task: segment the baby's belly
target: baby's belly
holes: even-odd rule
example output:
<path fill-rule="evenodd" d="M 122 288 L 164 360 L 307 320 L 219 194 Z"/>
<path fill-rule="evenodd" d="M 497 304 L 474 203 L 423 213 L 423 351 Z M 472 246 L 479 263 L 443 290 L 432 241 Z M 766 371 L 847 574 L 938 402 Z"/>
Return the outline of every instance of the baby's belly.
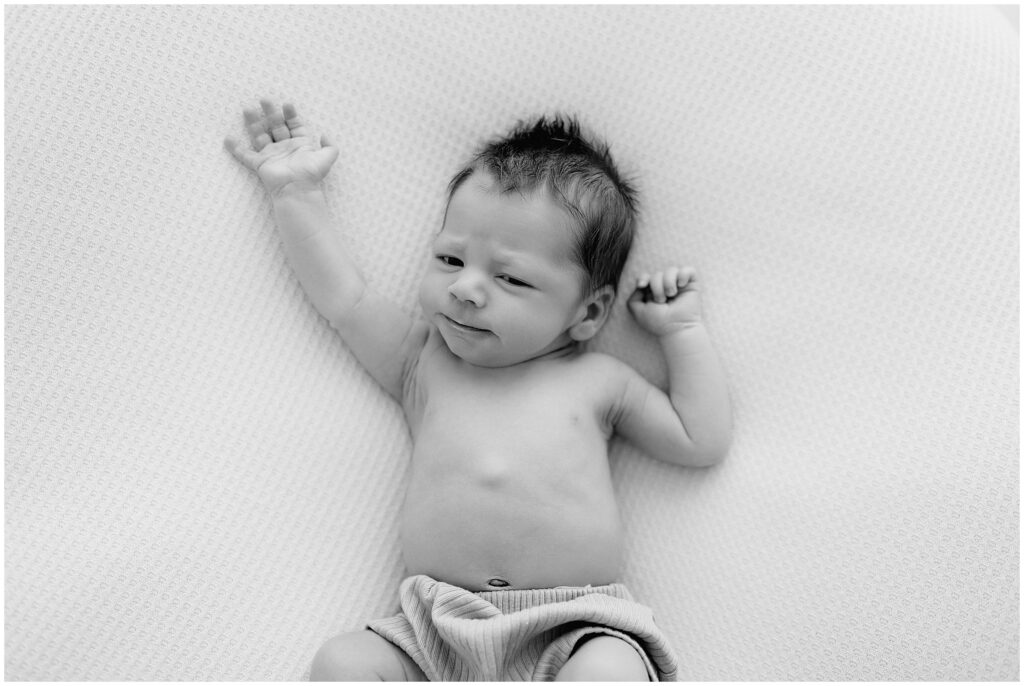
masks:
<path fill-rule="evenodd" d="M 402 514 L 402 543 L 404 560 L 409 574 L 423 574 L 471 590 L 493 590 L 497 588 L 540 588 L 607 584 L 617 580 L 622 560 L 622 527 L 604 455 L 601 463 L 573 474 L 530 470 L 496 470 L 467 468 L 455 471 L 432 464 L 429 458 L 414 467 Z"/>

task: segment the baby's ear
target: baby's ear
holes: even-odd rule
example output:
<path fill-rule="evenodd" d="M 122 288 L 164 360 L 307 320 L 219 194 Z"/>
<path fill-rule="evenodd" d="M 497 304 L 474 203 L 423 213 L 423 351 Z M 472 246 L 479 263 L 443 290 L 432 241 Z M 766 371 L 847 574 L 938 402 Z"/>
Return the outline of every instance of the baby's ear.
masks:
<path fill-rule="evenodd" d="M 615 299 L 615 291 L 613 286 L 606 285 L 593 292 L 582 304 L 578 321 L 568 331 L 573 340 L 581 342 L 588 340 L 596 335 L 607 319 Z"/>

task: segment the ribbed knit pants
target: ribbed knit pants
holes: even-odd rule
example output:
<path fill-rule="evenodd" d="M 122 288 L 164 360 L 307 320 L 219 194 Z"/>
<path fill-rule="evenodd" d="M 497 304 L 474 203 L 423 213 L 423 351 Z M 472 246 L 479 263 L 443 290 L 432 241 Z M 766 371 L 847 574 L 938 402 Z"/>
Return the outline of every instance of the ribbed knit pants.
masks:
<path fill-rule="evenodd" d="M 635 602 L 624 585 L 616 585 L 473 592 L 420 575 L 406 578 L 400 586 L 401 614 L 371 622 L 368 627 L 406 652 L 432 681 L 552 681 L 569 658 L 575 646 L 583 639 L 600 634 L 616 636 L 633 646 L 645 661 L 651 681 L 675 681 L 678 663 L 662 632 L 656 626 L 650 609 Z"/>

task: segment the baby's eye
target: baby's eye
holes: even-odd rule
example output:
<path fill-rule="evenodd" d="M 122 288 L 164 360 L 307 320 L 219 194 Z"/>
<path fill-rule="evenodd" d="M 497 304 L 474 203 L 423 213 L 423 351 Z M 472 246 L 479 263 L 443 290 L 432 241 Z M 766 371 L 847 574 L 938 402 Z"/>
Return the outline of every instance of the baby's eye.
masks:
<path fill-rule="evenodd" d="M 504 281 L 513 286 L 523 288 L 531 288 L 532 286 L 528 283 L 514 277 L 507 275 L 502 275 L 497 277 Z"/>
<path fill-rule="evenodd" d="M 437 259 L 447 266 L 452 267 L 462 267 L 463 263 L 461 259 L 448 255 L 441 254 L 437 255 Z"/>

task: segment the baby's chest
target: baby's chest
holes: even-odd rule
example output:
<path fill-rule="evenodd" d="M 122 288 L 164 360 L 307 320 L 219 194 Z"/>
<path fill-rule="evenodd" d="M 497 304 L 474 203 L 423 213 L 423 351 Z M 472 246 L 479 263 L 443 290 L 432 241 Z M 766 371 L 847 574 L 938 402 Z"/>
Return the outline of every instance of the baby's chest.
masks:
<path fill-rule="evenodd" d="M 595 466 L 606 463 L 608 438 L 592 408 L 582 406 L 564 393 L 514 393 L 502 395 L 443 393 L 432 394 L 424 409 L 419 431 L 414 436 L 414 461 L 417 466 L 416 473 L 431 483 L 452 479 L 465 484 L 468 490 L 482 486 L 489 494 L 507 490 L 519 493 L 536 491 L 541 483 L 562 483 L 568 475 L 592 473 Z"/>
<path fill-rule="evenodd" d="M 490 435 L 526 440 L 535 436 L 555 439 L 561 436 L 576 436 L 581 432 L 596 429 L 599 423 L 598 411 L 592 402 L 569 389 L 546 385 L 530 387 L 514 384 L 498 387 L 489 387 L 444 383 L 428 394 L 423 410 L 423 425 L 449 428 L 461 435 L 474 434 L 483 439 Z"/>
<path fill-rule="evenodd" d="M 569 367 L 550 365 L 546 368 L 515 370 L 469 370 L 453 365 L 439 364 L 425 370 L 416 438 L 436 442 L 452 442 L 466 446 L 505 446 L 536 450 L 541 445 L 558 448 L 582 443 L 591 448 L 594 441 L 606 441 L 610 432 L 605 421 L 606 411 L 599 395 Z"/>

